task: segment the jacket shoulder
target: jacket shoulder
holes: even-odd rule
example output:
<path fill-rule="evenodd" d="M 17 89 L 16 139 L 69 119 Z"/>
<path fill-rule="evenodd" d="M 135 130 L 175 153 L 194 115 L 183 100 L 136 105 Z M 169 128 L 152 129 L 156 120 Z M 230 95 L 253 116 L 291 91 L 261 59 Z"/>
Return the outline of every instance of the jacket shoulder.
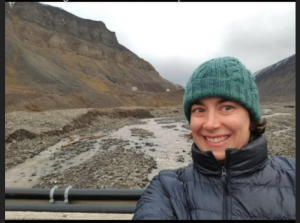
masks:
<path fill-rule="evenodd" d="M 144 192 L 141 197 L 137 204 L 135 212 L 133 219 L 145 220 L 156 219 L 154 220 L 161 219 L 165 220 L 186 219 L 187 215 L 186 206 L 187 208 L 183 183 L 181 177 L 186 168 L 181 168 L 170 170 L 161 170 L 158 174 L 154 176 L 149 185 Z"/>
<path fill-rule="evenodd" d="M 166 180 L 170 181 L 171 178 L 180 182 L 181 183 L 182 183 L 188 180 L 189 177 L 187 176 L 194 176 L 193 171 L 194 173 L 194 168 L 193 163 L 191 163 L 187 166 L 176 169 L 170 170 L 162 170 L 158 173 L 157 177 L 159 178 L 161 182 L 164 182 Z"/>
<path fill-rule="evenodd" d="M 191 162 L 188 166 L 183 167 L 175 169 L 170 169 L 162 170 L 158 173 L 158 177 L 161 179 L 162 178 L 168 177 L 175 178 L 179 180 L 181 180 L 183 178 L 187 171 L 191 170 L 192 168 L 193 170 L 193 166 Z"/>
<path fill-rule="evenodd" d="M 296 167 L 295 164 L 295 159 L 293 158 L 283 156 L 269 155 L 269 164 L 274 168 L 279 170 L 291 172 L 295 172 Z"/>

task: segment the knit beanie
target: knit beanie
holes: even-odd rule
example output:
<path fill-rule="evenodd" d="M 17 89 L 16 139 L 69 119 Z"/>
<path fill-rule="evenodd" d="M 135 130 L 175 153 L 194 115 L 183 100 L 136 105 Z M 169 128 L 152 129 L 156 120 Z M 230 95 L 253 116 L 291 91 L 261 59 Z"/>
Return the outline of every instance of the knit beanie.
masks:
<path fill-rule="evenodd" d="M 254 121 L 261 122 L 261 116 L 258 93 L 254 77 L 238 59 L 231 57 L 224 57 L 210 60 L 200 65 L 193 73 L 189 79 L 185 91 L 183 101 L 183 110 L 188 121 L 190 124 L 191 107 L 194 103 L 201 99 L 209 97 L 220 97 L 239 103 L 248 110 L 250 115 Z"/>

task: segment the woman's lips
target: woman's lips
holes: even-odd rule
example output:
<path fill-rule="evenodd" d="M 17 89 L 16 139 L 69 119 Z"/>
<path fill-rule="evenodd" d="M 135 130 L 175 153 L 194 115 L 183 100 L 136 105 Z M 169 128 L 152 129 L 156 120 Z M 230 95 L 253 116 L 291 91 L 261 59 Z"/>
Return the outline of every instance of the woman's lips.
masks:
<path fill-rule="evenodd" d="M 205 139 L 210 142 L 215 143 L 223 142 L 224 141 L 229 138 L 229 136 L 225 136 L 215 137 L 211 137 L 205 136 Z"/>
<path fill-rule="evenodd" d="M 224 145 L 230 136 L 228 135 L 224 136 L 224 135 L 222 136 L 213 137 L 211 136 L 204 136 L 205 141 L 208 146 L 216 147 L 220 147 L 224 146 Z"/>

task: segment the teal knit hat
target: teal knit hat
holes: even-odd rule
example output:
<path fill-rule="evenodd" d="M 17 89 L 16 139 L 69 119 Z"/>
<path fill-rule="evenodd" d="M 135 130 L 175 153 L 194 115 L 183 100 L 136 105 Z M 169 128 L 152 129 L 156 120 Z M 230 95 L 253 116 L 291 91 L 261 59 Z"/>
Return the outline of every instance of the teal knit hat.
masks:
<path fill-rule="evenodd" d="M 254 77 L 238 59 L 231 57 L 224 57 L 210 60 L 202 64 L 194 71 L 187 84 L 183 100 L 183 109 L 188 122 L 190 123 L 191 106 L 199 100 L 208 97 L 221 97 L 238 103 L 245 107 L 249 112 L 254 121 L 261 122 L 261 116 L 258 93 Z"/>

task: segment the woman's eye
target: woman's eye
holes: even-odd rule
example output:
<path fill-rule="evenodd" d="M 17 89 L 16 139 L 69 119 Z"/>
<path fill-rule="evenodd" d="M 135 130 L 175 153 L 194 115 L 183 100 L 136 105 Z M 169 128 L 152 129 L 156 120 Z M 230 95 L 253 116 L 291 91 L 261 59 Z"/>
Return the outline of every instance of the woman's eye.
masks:
<path fill-rule="evenodd" d="M 199 108 L 198 108 L 193 111 L 196 113 L 200 113 L 204 111 L 203 109 Z"/>
<path fill-rule="evenodd" d="M 226 111 L 230 110 L 234 107 L 230 106 L 224 106 L 222 109 Z"/>

